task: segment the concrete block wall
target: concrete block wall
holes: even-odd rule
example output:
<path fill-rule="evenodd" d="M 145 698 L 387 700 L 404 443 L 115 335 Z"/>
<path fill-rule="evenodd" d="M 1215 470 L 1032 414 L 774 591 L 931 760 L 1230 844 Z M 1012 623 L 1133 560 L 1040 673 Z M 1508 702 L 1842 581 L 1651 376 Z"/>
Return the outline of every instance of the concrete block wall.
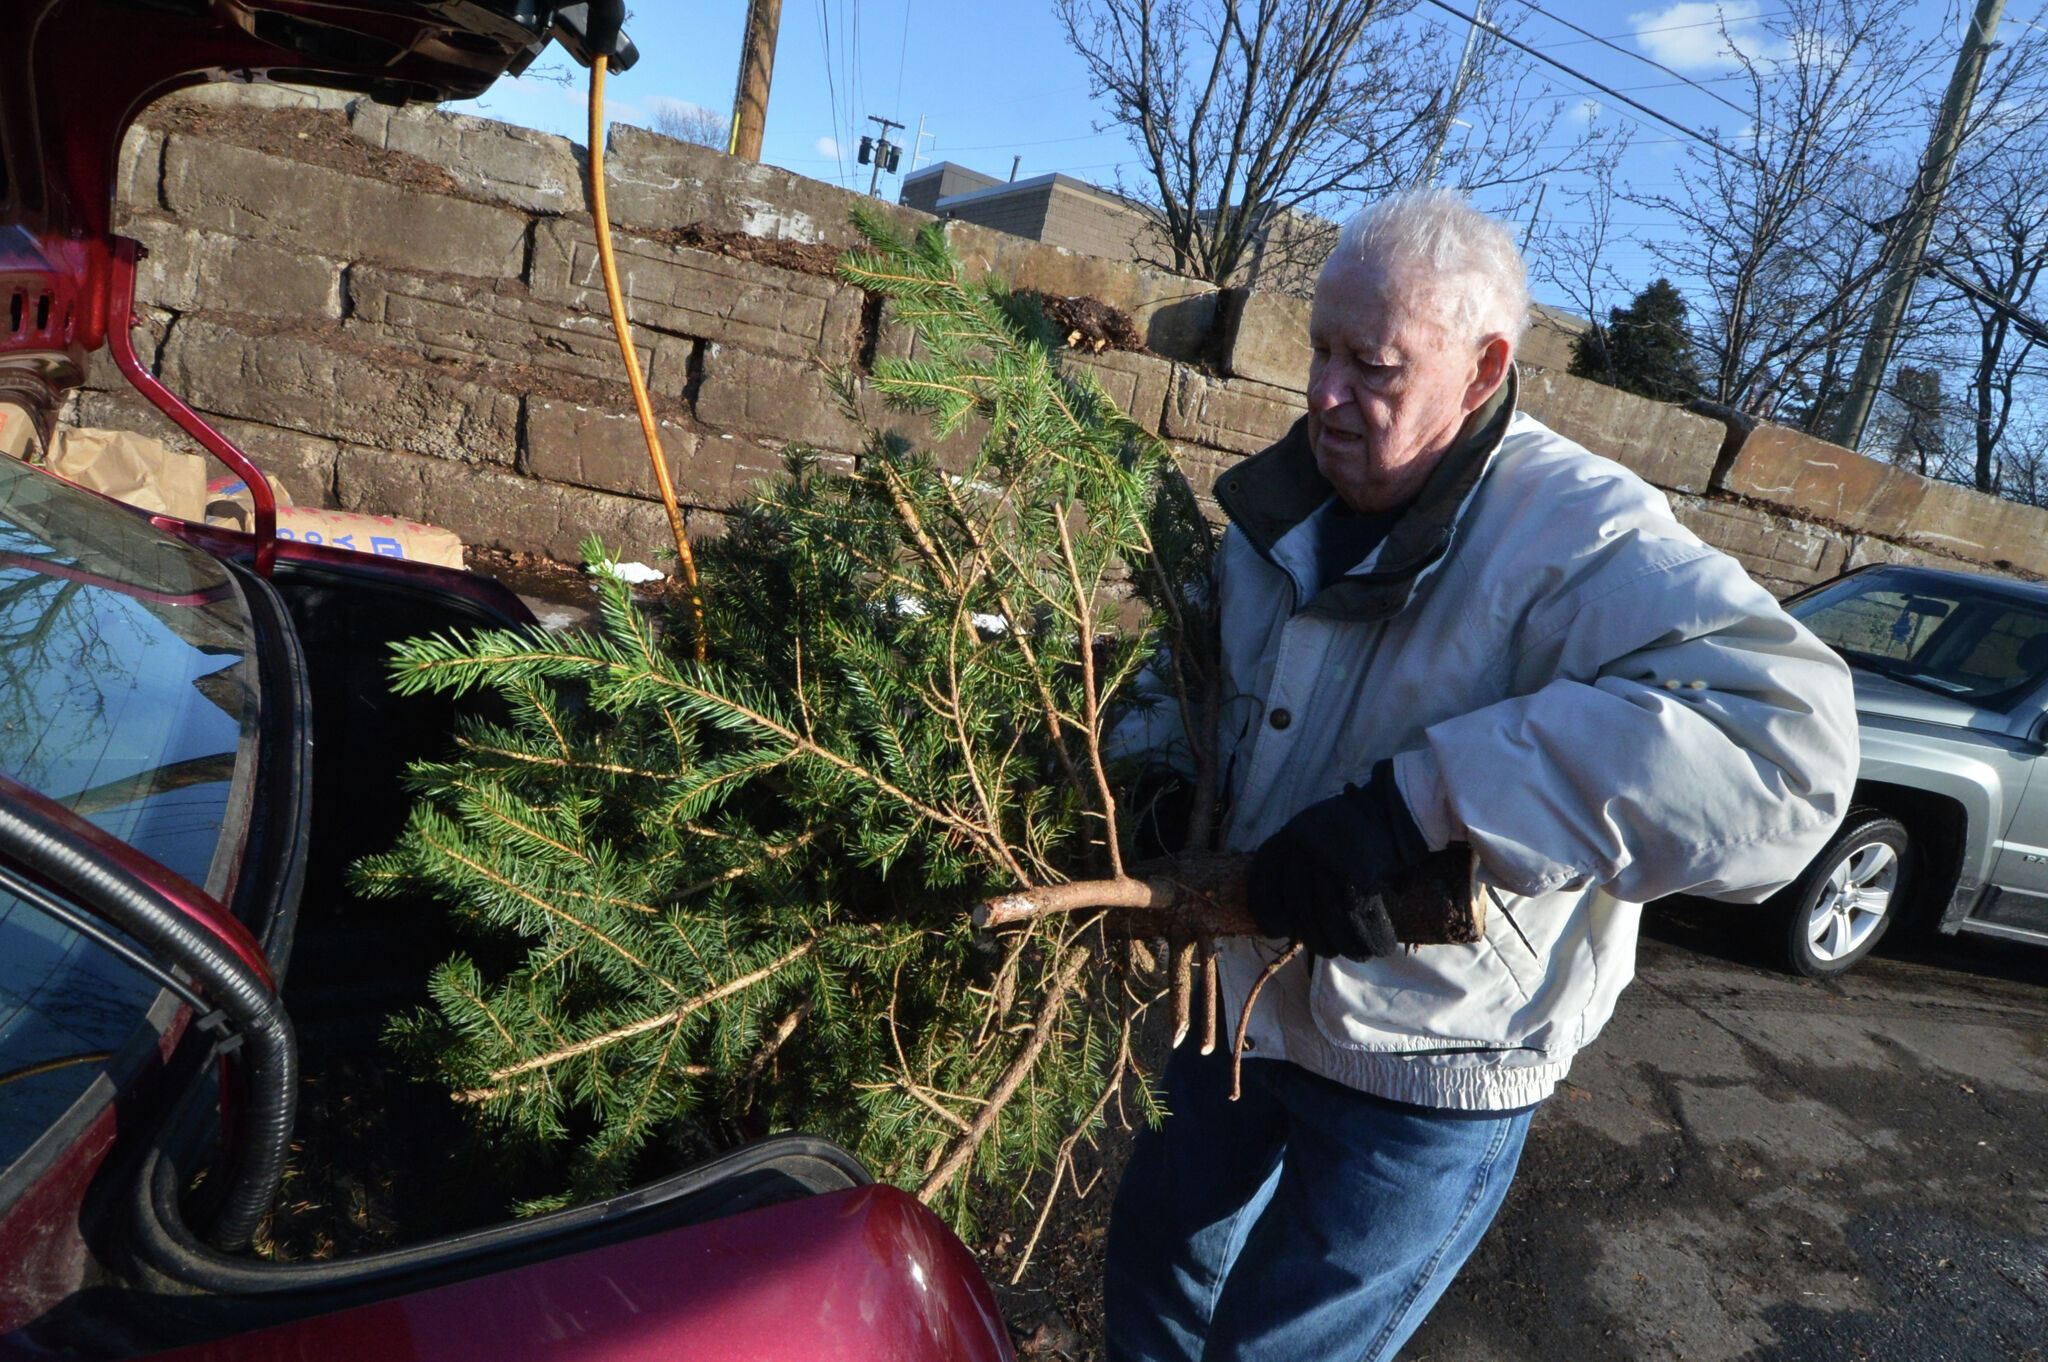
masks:
<path fill-rule="evenodd" d="M 572 559 L 591 532 L 629 556 L 663 564 L 672 553 L 606 314 L 583 187 L 586 152 L 568 141 L 478 119 L 265 91 L 258 104 L 219 92 L 153 109 L 131 136 L 122 169 L 123 228 L 150 248 L 140 285 L 138 347 L 170 384 L 307 503 L 443 523 L 472 544 Z M 607 146 L 608 185 L 624 283 L 674 479 L 700 534 L 777 468 L 791 441 L 850 456 L 862 438 L 828 386 L 828 370 L 907 350 L 905 329 L 856 290 L 818 271 L 818 261 L 857 241 L 848 212 L 863 204 L 904 232 L 931 221 L 927 214 L 622 126 Z M 2048 575 L 2048 514 L 1916 477 L 1774 427 L 1736 439 L 1716 420 L 1525 365 L 1523 403 L 1546 422 L 1665 489 L 1682 520 L 1781 594 L 1862 562 L 1910 560 Z M 1072 356 L 1138 421 L 1168 440 L 1203 497 L 1226 468 L 1278 438 L 1301 413 L 1309 359 L 1306 303 L 1273 293 L 1227 290 L 955 221 L 945 229 L 967 268 L 1052 294 L 1096 296 L 1131 314 L 1150 352 Z M 102 363 L 66 415 L 73 423 L 130 427 L 190 446 Z M 828 250 L 737 251 L 729 243 L 746 238 Z"/>

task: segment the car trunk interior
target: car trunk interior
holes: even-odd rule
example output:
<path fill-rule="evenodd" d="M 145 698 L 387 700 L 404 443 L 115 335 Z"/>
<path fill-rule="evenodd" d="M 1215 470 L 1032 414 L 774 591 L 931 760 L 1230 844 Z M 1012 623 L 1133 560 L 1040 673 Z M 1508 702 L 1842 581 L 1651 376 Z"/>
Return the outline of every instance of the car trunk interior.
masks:
<path fill-rule="evenodd" d="M 405 1077 L 382 1037 L 391 1016 L 426 1004 L 428 974 L 458 948 L 474 952 L 489 944 L 459 935 L 448 909 L 429 900 L 360 898 L 348 887 L 351 864 L 394 844 L 411 802 L 403 781 L 409 763 L 446 753 L 461 714 L 478 712 L 483 698 L 393 694 L 387 678 L 391 643 L 420 635 L 514 623 L 466 599 L 418 584 L 285 561 L 273 577 L 302 642 L 313 700 L 314 730 L 312 818 L 305 885 L 282 995 L 298 1036 L 303 1070 L 295 1158 L 261 1247 L 294 1259 L 373 1251 L 498 1220 L 508 1212 L 506 1189 L 546 1170 L 483 1155 L 471 1127 L 447 1096 Z"/>

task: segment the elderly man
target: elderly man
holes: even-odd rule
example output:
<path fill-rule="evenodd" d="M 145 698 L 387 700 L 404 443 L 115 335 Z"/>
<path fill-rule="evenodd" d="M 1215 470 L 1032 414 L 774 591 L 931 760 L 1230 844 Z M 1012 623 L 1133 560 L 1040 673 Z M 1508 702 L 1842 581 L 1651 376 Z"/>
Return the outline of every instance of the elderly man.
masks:
<path fill-rule="evenodd" d="M 1631 973 L 1641 902 L 1682 891 L 1753 902 L 1792 880 L 1843 818 L 1856 770 L 1854 703 L 1846 667 L 1727 558 L 1678 525 L 1658 491 L 1516 410 L 1513 353 L 1528 316 L 1524 266 L 1508 232 L 1451 193 L 1427 190 L 1380 202 L 1350 221 L 1316 285 L 1307 416 L 1278 444 L 1226 474 L 1216 492 L 1231 521 L 1218 564 L 1232 782 L 1228 845 L 1254 852 L 1251 899 L 1266 940 L 1237 942 L 1224 953 L 1225 996 L 1241 1008 L 1253 979 L 1294 940 L 1306 949 L 1268 984 L 1251 1019 L 1241 1101 L 1228 1101 L 1228 1059 L 1181 1050 L 1167 1070 L 1167 1120 L 1140 1137 L 1111 1214 L 1106 1291 L 1111 1356 L 1126 1359 L 1390 1359 L 1475 1248 L 1507 1192 L 1532 1114 L 1607 1020 Z M 1370 890 L 1426 854 L 1459 842 L 1476 852 L 1490 907 L 1478 944 L 1399 950 Z"/>

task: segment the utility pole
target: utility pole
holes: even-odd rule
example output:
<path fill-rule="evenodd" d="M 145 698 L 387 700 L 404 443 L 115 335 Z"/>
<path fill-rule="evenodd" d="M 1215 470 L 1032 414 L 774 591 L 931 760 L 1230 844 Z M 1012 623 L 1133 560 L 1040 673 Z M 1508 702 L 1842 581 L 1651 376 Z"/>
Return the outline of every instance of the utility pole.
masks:
<path fill-rule="evenodd" d="M 782 0 L 749 0 L 728 148 L 731 155 L 758 162 L 761 154 L 779 26 Z"/>
<path fill-rule="evenodd" d="M 871 174 L 870 197 L 876 195 L 880 175 L 886 168 L 891 174 L 897 171 L 902 147 L 887 141 L 887 133 L 891 128 L 902 129 L 905 124 L 870 114 L 869 120 L 881 125 L 880 136 L 862 138 L 858 159 L 861 164 L 872 160 L 874 168 Z"/>
<path fill-rule="evenodd" d="M 1437 129 L 1421 175 L 1421 184 L 1434 185 L 1439 168 L 1443 150 L 1466 84 L 1470 61 L 1483 16 L 1483 0 L 1475 0 L 1472 19 L 1455 76 L 1446 101 L 1444 116 Z"/>
<path fill-rule="evenodd" d="M 2003 0 L 1978 0 L 1911 195 L 1888 243 L 1892 260 L 1848 394 L 1834 429 L 1834 443 L 1856 449 L 1885 375 L 1954 162 L 1960 139 L 2002 12 Z"/>

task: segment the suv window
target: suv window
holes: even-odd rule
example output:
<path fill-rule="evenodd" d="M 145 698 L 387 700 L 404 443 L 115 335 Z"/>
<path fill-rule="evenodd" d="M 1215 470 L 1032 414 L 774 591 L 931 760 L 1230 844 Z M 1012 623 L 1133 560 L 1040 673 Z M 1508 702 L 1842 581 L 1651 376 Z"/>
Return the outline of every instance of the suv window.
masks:
<path fill-rule="evenodd" d="M 16 894 L 0 878 L 0 1172 L 12 1167 L 84 1094 L 118 1052 L 138 1034 L 159 991 L 158 984 L 111 951 Z"/>
<path fill-rule="evenodd" d="M 1995 708 L 2005 706 L 2048 676 L 2048 602 L 2001 592 L 1996 586 L 1889 570 L 1856 575 L 1792 604 L 1791 612 L 1851 663 L 1913 685 Z"/>

